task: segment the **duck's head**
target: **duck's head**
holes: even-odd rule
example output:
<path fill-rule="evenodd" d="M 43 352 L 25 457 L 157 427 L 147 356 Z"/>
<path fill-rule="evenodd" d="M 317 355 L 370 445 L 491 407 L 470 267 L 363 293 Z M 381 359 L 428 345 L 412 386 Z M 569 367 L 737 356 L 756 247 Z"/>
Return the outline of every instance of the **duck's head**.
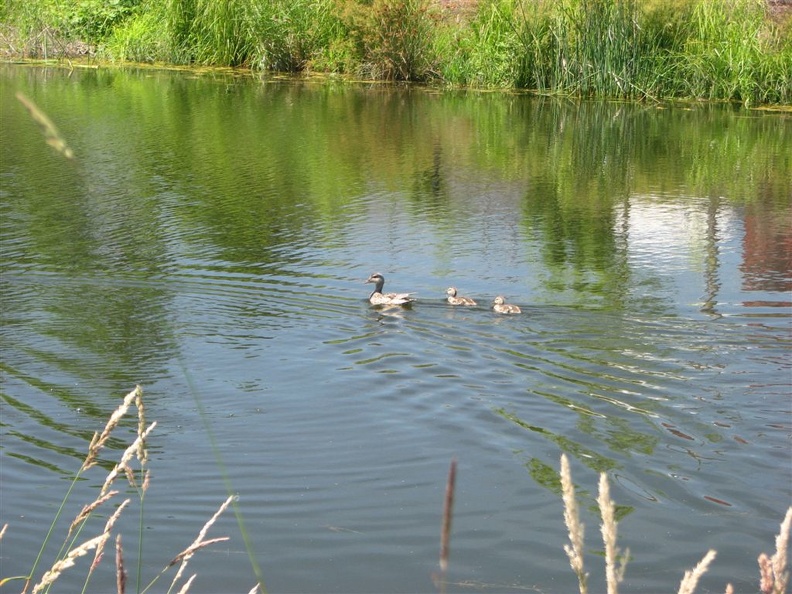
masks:
<path fill-rule="evenodd" d="M 371 274 L 364 284 L 367 283 L 384 283 L 384 278 L 382 274 L 376 272 L 372 274 Z"/>
<path fill-rule="evenodd" d="M 451 297 L 455 297 L 457 294 L 457 289 L 454 287 L 450 287 L 446 290 L 446 294 Z"/>
<path fill-rule="evenodd" d="M 496 296 L 493 302 L 494 305 L 503 305 L 505 302 L 505 298 L 502 296 Z"/>

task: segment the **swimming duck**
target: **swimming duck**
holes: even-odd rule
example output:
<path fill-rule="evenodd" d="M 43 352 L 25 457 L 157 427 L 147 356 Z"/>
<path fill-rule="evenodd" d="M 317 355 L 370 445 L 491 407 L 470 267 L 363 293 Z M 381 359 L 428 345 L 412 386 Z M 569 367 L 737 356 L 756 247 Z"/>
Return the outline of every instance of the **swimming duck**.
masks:
<path fill-rule="evenodd" d="M 517 306 L 512 304 L 506 304 L 504 296 L 497 296 L 493 302 L 493 308 L 495 312 L 503 314 L 517 314 L 521 313 L 521 309 Z"/>
<path fill-rule="evenodd" d="M 406 305 L 416 301 L 410 295 L 410 293 L 382 293 L 385 280 L 381 273 L 373 273 L 364 283 L 376 283 L 374 291 L 369 295 L 369 302 L 374 305 L 385 305 L 389 306 Z"/>
<path fill-rule="evenodd" d="M 451 305 L 455 305 L 474 306 L 478 304 L 472 298 L 461 296 L 457 296 L 457 289 L 454 287 L 450 287 L 446 291 L 448 301 Z"/>

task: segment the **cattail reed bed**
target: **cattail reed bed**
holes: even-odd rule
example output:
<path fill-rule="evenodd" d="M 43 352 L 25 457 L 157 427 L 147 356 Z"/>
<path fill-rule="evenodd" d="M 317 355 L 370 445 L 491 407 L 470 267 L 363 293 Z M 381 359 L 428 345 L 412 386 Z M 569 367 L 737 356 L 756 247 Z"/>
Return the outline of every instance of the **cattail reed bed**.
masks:
<path fill-rule="evenodd" d="M 76 47 L 95 58 L 114 62 L 146 62 L 243 67 L 260 71 L 323 72 L 359 78 L 409 81 L 478 88 L 524 89 L 547 94 L 646 100 L 676 98 L 737 101 L 747 104 L 792 104 L 792 13 L 760 0 L 581 0 L 485 0 L 458 2 L 442 0 L 192 0 L 57 3 L 53 0 L 8 0 L 2 13 L 2 49 L 6 55 L 41 58 L 66 57 Z"/>
<path fill-rule="evenodd" d="M 146 422 L 142 388 L 138 386 L 124 397 L 101 432 L 96 432 L 90 442 L 85 459 L 73 479 L 28 574 L 21 576 L 0 576 L 0 587 L 19 583 L 22 594 L 49 592 L 65 572 L 84 572 L 83 592 L 92 592 L 91 581 L 100 563 L 115 563 L 116 593 L 163 591 L 161 583 L 169 583 L 166 592 L 186 593 L 198 577 L 198 573 L 187 574 L 188 564 L 201 549 L 229 540 L 226 536 L 207 538 L 210 529 L 233 502 L 236 496 L 228 496 L 211 518 L 198 530 L 197 537 L 158 570 L 146 567 L 129 568 L 125 561 L 123 540 L 116 522 L 133 505 L 131 496 L 118 503 L 122 486 L 116 482 L 126 480 L 128 486 L 124 490 L 135 493 L 142 513 L 145 496 L 151 484 L 147 443 L 156 428 L 156 422 Z M 55 529 L 67 507 L 74 484 L 99 464 L 100 456 L 112 434 L 122 423 L 132 407 L 137 411 L 136 436 L 112 466 L 94 499 L 82 507 L 71 522 L 59 545 L 60 536 Z M 569 544 L 564 546 L 572 571 L 577 575 L 580 594 L 589 593 L 589 575 L 585 568 L 585 528 L 579 516 L 576 494 L 568 459 L 562 453 L 559 476 L 559 489 L 563 505 L 563 519 L 569 535 Z M 608 594 L 617 594 L 629 557 L 629 550 L 621 550 L 617 543 L 618 519 L 606 474 L 600 474 L 597 504 L 601 517 L 601 535 L 604 547 L 605 576 Z M 792 522 L 792 506 L 787 511 L 775 540 L 775 553 L 771 556 L 763 553 L 758 556 L 760 591 L 764 594 L 783 594 L 787 592 L 789 577 L 787 550 Z M 453 507 L 458 463 L 452 459 L 447 479 L 441 520 L 439 573 L 427 578 L 427 586 L 433 581 L 436 591 L 445 592 L 448 585 L 457 585 L 449 577 L 449 568 L 454 564 L 451 552 Z M 693 594 L 700 579 L 717 557 L 716 550 L 709 550 L 693 568 L 685 571 L 678 588 L 678 594 Z M 248 593 L 266 592 L 253 552 L 249 550 L 255 584 Z M 43 568 L 41 563 L 46 551 L 59 546 L 51 567 Z M 726 584 L 723 591 L 728 594 L 735 592 L 730 584 Z M 0 529 L 1 541 L 9 528 L 7 524 Z M 143 547 L 142 529 L 137 537 Z M 244 538 L 244 527 L 241 520 L 239 526 Z M 114 554 L 104 552 L 114 546 Z"/>

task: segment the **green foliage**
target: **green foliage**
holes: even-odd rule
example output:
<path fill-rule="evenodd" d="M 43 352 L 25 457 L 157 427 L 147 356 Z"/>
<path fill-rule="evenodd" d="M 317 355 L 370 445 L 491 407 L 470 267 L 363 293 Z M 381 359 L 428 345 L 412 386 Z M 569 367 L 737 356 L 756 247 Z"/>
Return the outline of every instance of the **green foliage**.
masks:
<path fill-rule="evenodd" d="M 792 75 L 792 54 L 788 40 L 785 48 L 774 27 L 770 26 L 766 14 L 767 6 L 763 0 L 744 0 L 732 3 L 725 0 L 711 0 L 697 4 L 693 13 L 693 30 L 678 58 L 680 74 L 679 79 L 688 83 L 683 94 L 711 99 L 735 100 L 750 103 L 764 102 L 778 92 L 777 97 L 790 99 L 789 82 Z M 767 83 L 774 81 L 786 86 L 780 87 L 768 87 Z"/>
<path fill-rule="evenodd" d="M 337 15 L 331 0 L 283 0 L 256 4 L 254 19 L 254 34 L 258 42 L 256 53 L 256 65 L 263 70 L 282 71 L 300 71 L 313 66 L 319 56 L 324 56 L 323 64 L 333 70 L 338 68 L 337 64 L 345 62 L 344 58 L 324 48 L 332 48 L 334 41 L 343 37 L 344 30 L 341 20 Z"/>
<path fill-rule="evenodd" d="M 91 42 L 100 41 L 110 34 L 115 27 L 132 15 L 138 3 L 138 0 L 79 0 L 69 4 L 64 16 L 64 20 L 67 26 L 66 31 L 67 36 L 76 38 Z"/>
<path fill-rule="evenodd" d="M 455 41 L 456 46 L 454 50 L 455 60 L 449 61 L 443 70 L 444 77 L 452 83 L 480 87 L 513 87 L 518 78 L 519 58 L 524 45 L 518 25 L 521 19 L 514 13 L 523 7 L 510 0 L 492 0 L 481 3 L 477 12 L 471 20 L 469 25 Z"/>
<path fill-rule="evenodd" d="M 345 8 L 345 22 L 357 53 L 361 59 L 361 73 L 374 78 L 403 81 L 425 81 L 433 78 L 435 72 L 434 39 L 437 18 L 429 0 L 373 0 L 373 2 L 348 2 Z"/>
<path fill-rule="evenodd" d="M 147 10 L 141 12 L 128 20 L 124 27 L 116 28 L 104 44 L 103 54 L 112 59 L 144 63 L 151 63 L 159 61 L 168 61 L 176 63 L 183 61 L 171 50 L 165 24 L 159 11 Z"/>
<path fill-rule="evenodd" d="M 298 71 L 311 67 L 318 59 L 323 67 L 334 63 L 327 48 L 332 48 L 333 41 L 343 36 L 340 18 L 334 16 L 330 0 L 267 1 L 249 2 L 245 0 L 233 0 L 221 3 L 210 0 L 170 0 L 163 4 L 151 2 L 147 9 L 118 29 L 108 43 L 107 51 L 110 56 L 135 61 L 164 61 L 226 66 L 248 66 L 271 71 Z"/>
<path fill-rule="evenodd" d="M 70 40 L 98 45 L 101 55 L 111 59 L 254 67 L 268 72 L 313 70 L 354 74 L 367 78 L 403 81 L 441 81 L 448 84 L 490 88 L 525 88 L 543 93 L 640 99 L 687 98 L 739 101 L 748 104 L 792 102 L 792 19 L 772 18 L 764 0 L 478 0 L 474 11 L 461 17 L 436 0 L 78 0 L 67 4 L 58 0 L 5 0 L 0 9 L 6 20 L 5 38 L 12 31 L 24 55 L 66 54 Z"/>
<path fill-rule="evenodd" d="M 227 66 L 238 66 L 247 63 L 256 49 L 255 37 L 253 33 L 253 21 L 256 5 L 246 0 L 170 0 L 171 12 L 170 24 L 177 47 L 194 62 Z"/>

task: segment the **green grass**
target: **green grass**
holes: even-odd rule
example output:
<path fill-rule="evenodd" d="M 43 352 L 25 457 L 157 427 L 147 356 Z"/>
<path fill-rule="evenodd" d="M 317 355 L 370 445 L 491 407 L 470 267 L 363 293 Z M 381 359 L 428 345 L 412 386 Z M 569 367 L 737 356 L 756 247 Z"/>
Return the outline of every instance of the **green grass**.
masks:
<path fill-rule="evenodd" d="M 103 59 L 255 68 L 264 71 L 341 73 L 363 78 L 485 88 L 518 89 L 569 96 L 638 99 L 687 98 L 755 104 L 792 104 L 792 18 L 785 21 L 770 16 L 765 0 L 529 0 L 479 0 L 473 14 L 454 15 L 433 0 L 125 0 L 79 0 L 68 4 L 58 0 L 7 0 L 1 11 L 6 54 L 48 58 L 67 54 L 75 41 L 91 45 Z"/>

